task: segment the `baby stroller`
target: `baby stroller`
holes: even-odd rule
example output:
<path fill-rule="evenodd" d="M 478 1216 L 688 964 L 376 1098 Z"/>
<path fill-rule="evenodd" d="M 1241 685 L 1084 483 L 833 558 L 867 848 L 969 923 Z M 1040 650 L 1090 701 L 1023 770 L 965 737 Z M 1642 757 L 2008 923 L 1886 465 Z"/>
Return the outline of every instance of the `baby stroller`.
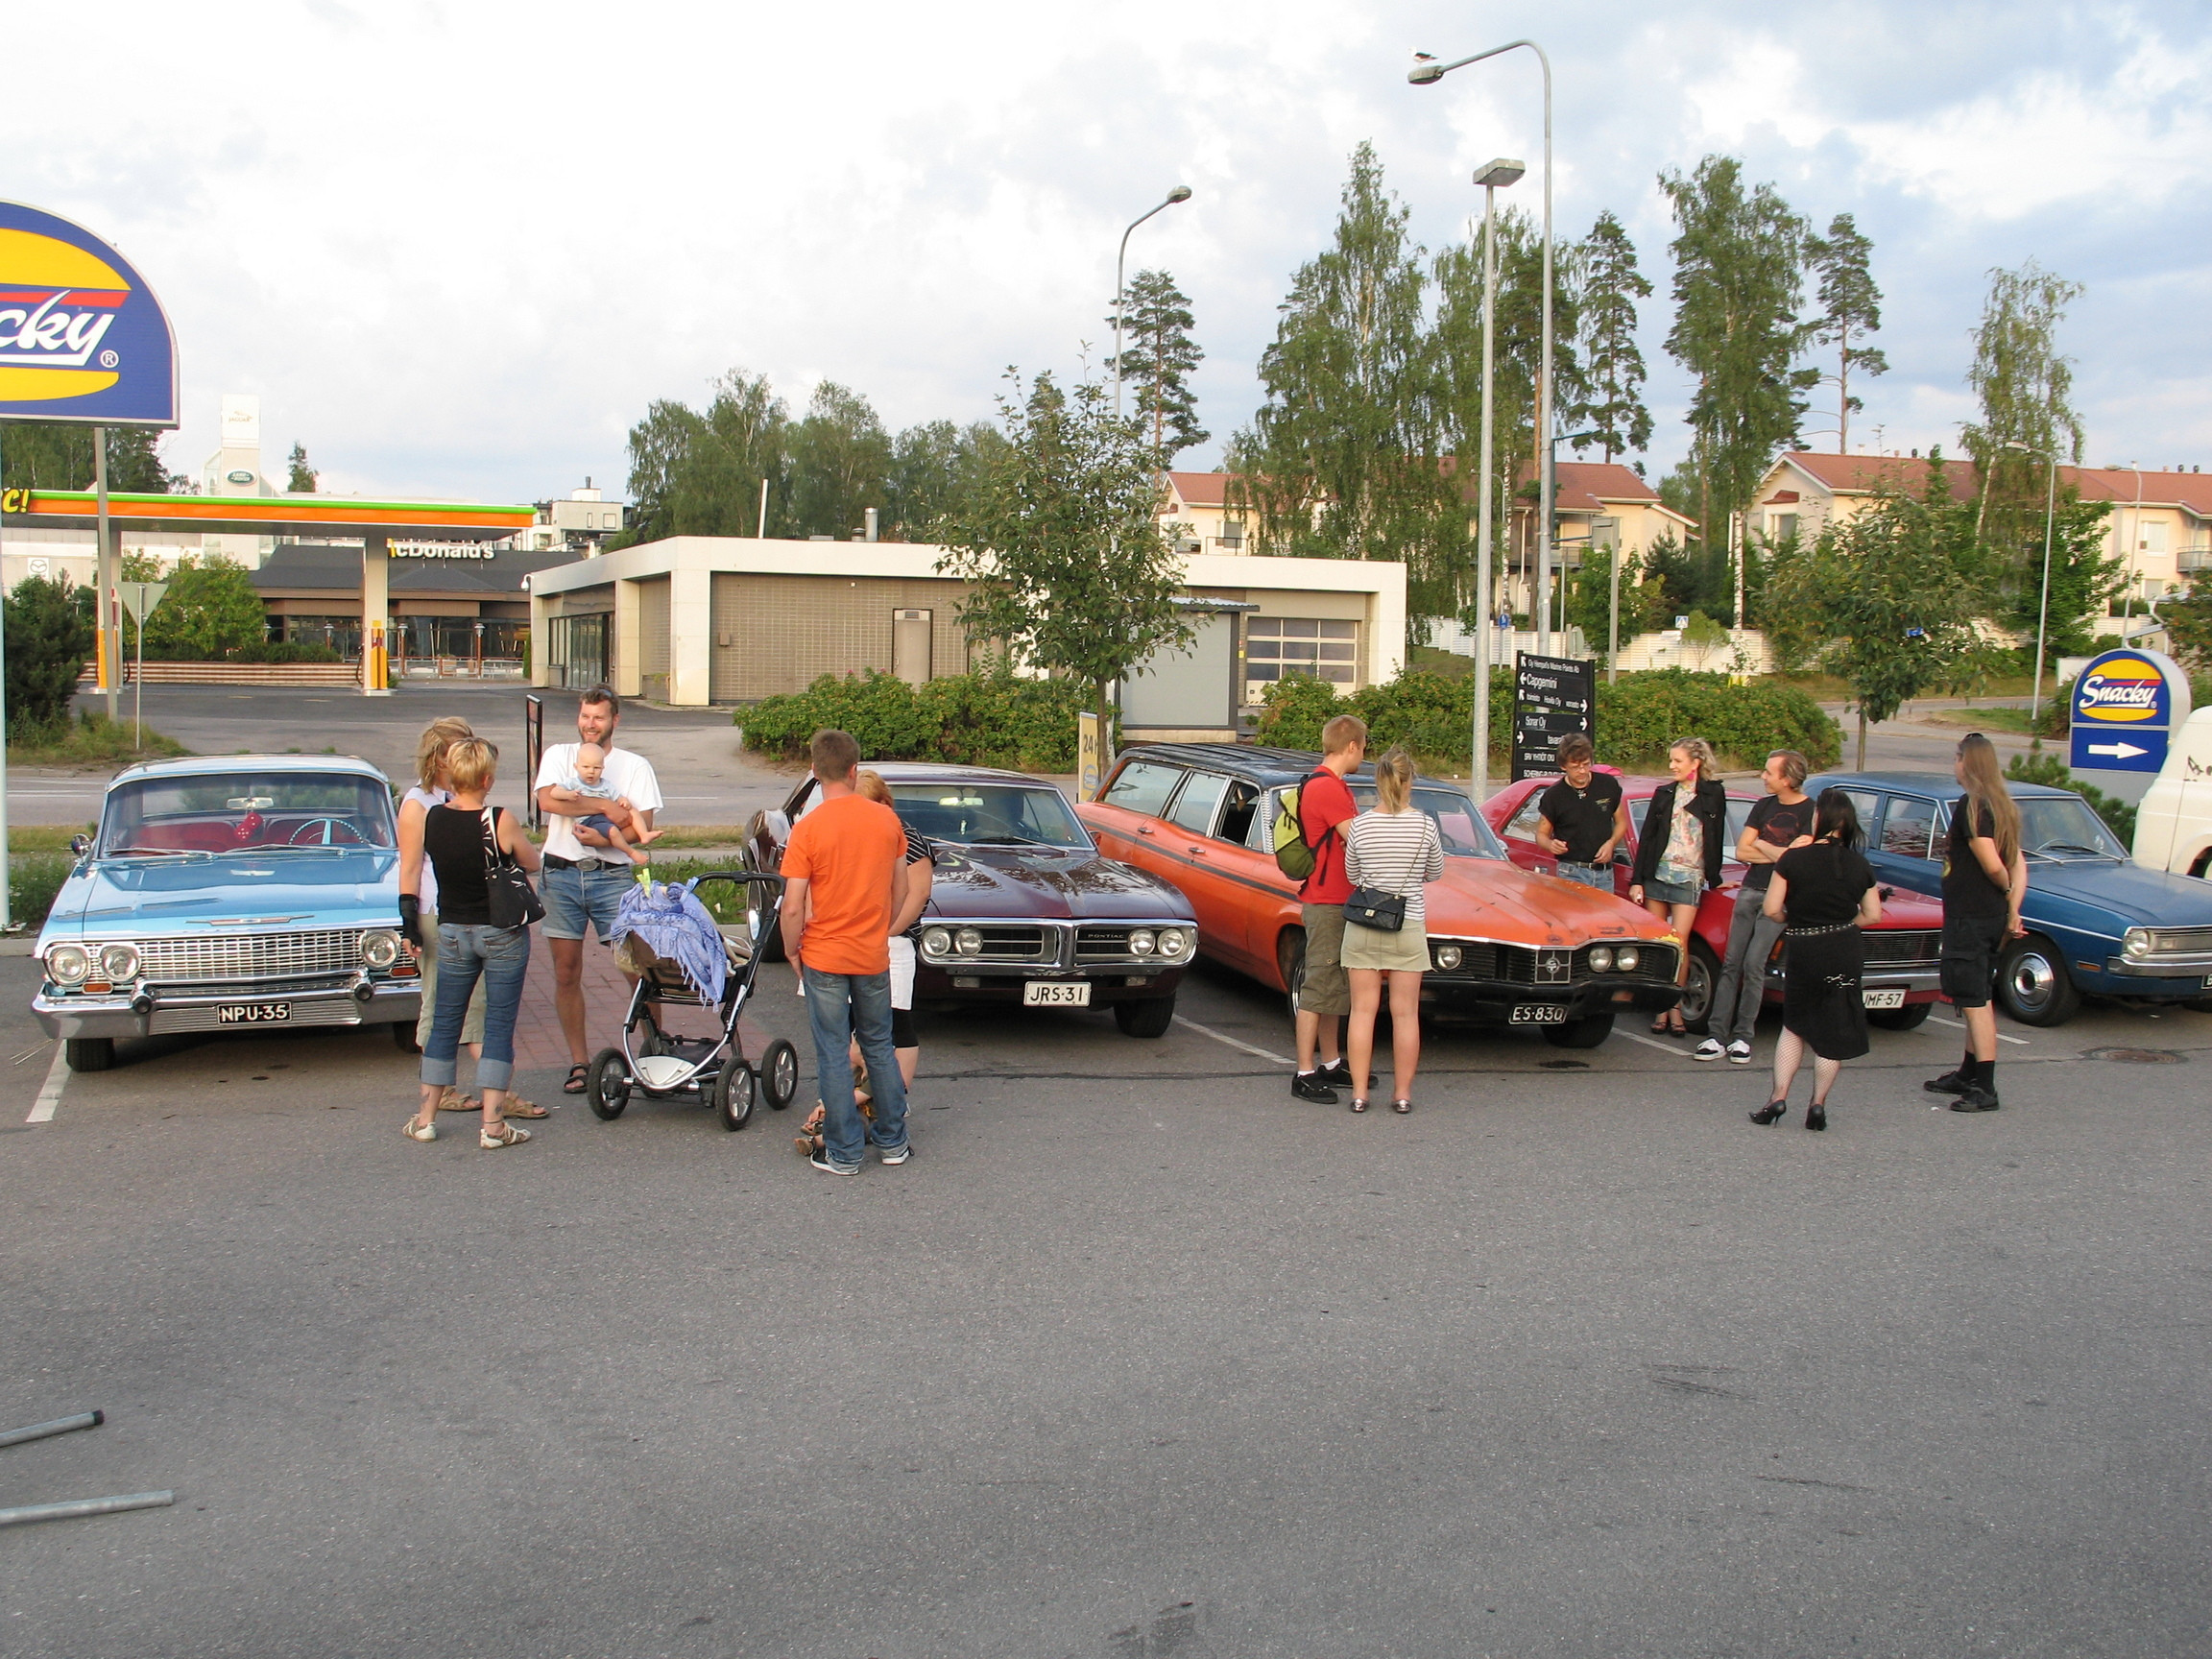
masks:
<path fill-rule="evenodd" d="M 626 896 L 614 934 L 619 964 L 639 975 L 629 1003 L 619 1046 L 602 1049 L 590 1063 L 585 1094 L 592 1112 L 604 1121 L 619 1118 L 635 1093 L 651 1099 L 685 1099 L 713 1106 L 726 1131 L 742 1130 L 751 1118 L 757 1095 L 778 1112 L 789 1105 L 799 1087 L 799 1063 L 794 1046 L 780 1037 L 766 1046 L 757 1070 L 744 1054 L 737 1022 L 751 996 L 763 943 L 779 926 L 782 878 L 745 870 L 704 873 L 687 883 L 641 885 Z M 650 1004 L 714 1007 L 720 1020 L 720 1036 L 695 1039 L 664 1035 L 652 1016 Z M 734 926 L 720 925 L 695 892 L 702 883 L 733 882 L 744 899 L 744 922 Z"/>

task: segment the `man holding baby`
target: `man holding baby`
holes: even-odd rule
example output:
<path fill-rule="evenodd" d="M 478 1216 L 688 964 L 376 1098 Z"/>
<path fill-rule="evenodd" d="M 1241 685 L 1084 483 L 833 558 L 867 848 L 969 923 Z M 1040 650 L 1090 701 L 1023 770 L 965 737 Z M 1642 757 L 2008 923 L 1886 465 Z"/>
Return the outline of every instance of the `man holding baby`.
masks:
<path fill-rule="evenodd" d="M 651 762 L 614 743 L 621 707 L 613 690 L 601 684 L 582 692 L 577 716 L 578 743 L 552 745 L 543 754 L 535 782 L 538 805 L 548 826 L 543 850 L 542 898 L 547 912 L 542 927 L 555 969 L 556 1011 L 573 1061 L 563 1092 L 581 1094 L 589 1070 L 586 1012 L 581 981 L 587 921 L 604 945 L 611 937 L 622 898 L 633 881 L 634 863 L 645 862 L 644 846 L 656 837 L 651 819 L 663 804 Z"/>

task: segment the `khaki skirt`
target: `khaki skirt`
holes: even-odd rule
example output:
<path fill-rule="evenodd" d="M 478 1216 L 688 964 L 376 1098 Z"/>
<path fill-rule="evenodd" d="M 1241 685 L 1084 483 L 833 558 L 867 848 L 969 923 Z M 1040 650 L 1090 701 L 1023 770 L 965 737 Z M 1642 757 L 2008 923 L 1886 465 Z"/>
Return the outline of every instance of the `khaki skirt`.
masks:
<path fill-rule="evenodd" d="M 1396 933 L 1367 927 L 1346 920 L 1340 960 L 1346 970 L 1373 970 L 1422 974 L 1431 967 L 1424 923 L 1419 918 L 1408 916 L 1407 926 Z"/>

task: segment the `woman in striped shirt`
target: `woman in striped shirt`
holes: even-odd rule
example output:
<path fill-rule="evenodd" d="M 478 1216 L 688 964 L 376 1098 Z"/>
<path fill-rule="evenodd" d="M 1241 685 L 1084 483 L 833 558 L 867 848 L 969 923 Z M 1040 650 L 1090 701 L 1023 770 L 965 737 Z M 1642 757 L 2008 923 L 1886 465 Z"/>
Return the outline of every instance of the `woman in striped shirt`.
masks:
<path fill-rule="evenodd" d="M 1387 977 L 1393 1024 L 1393 1111 L 1404 1116 L 1411 1111 L 1410 1093 L 1420 1051 L 1419 1002 L 1422 976 L 1429 965 L 1424 899 L 1425 883 L 1441 878 L 1445 860 L 1435 821 L 1410 804 L 1413 765 L 1405 750 L 1395 747 L 1374 764 L 1377 805 L 1354 818 L 1344 836 L 1347 876 L 1356 886 L 1398 895 L 1406 901 L 1403 926 L 1396 932 L 1368 927 L 1347 919 L 1340 960 L 1350 980 L 1352 1009 L 1346 1041 L 1354 1090 L 1351 1111 L 1361 1114 L 1368 1110 L 1375 1022 Z"/>

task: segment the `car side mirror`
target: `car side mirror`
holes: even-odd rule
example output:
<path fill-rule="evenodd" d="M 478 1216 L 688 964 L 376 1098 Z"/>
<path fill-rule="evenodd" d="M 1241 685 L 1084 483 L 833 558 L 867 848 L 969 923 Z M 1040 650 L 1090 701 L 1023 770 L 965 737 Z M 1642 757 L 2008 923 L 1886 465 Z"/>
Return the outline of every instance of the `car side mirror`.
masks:
<path fill-rule="evenodd" d="M 88 855 L 92 849 L 92 841 L 89 835 L 81 833 L 72 837 L 69 846 L 72 854 L 80 858 Z"/>

